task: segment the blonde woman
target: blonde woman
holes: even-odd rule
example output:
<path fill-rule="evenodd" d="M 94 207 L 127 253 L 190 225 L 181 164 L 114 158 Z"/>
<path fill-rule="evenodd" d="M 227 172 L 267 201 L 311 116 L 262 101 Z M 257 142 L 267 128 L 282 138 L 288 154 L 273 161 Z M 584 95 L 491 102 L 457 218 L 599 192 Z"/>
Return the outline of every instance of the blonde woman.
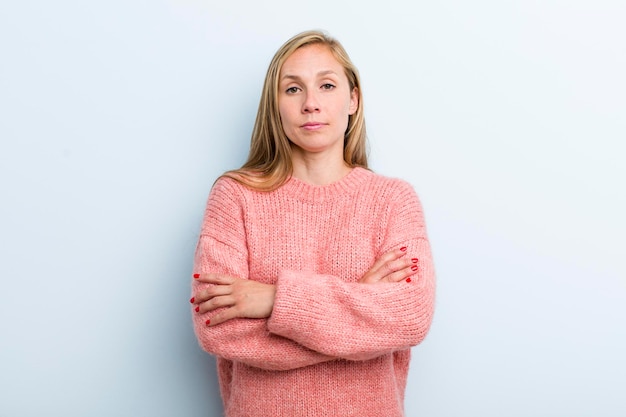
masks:
<path fill-rule="evenodd" d="M 283 45 L 274 56 L 267 73 L 252 138 L 248 161 L 239 169 L 226 173 L 215 182 L 208 200 L 195 258 L 191 304 L 196 335 L 202 348 L 216 356 L 221 393 L 226 417 L 371 416 L 402 417 L 411 346 L 421 343 L 428 331 L 433 317 L 435 278 L 421 205 L 412 187 L 403 181 L 380 176 L 367 169 L 366 136 L 359 74 L 341 45 L 322 32 L 312 31 L 298 34 Z"/>

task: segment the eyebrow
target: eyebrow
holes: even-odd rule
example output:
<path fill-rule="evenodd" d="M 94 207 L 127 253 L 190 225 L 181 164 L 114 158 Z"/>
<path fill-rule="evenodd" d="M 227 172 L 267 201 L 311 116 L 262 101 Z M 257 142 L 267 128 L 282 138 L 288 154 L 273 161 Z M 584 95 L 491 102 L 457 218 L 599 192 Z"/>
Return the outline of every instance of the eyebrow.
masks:
<path fill-rule="evenodd" d="M 317 73 L 318 78 L 319 77 L 334 74 L 336 75 L 336 72 L 332 70 L 325 70 Z M 301 78 L 300 76 L 287 74 L 281 78 L 281 81 L 287 79 L 300 80 Z"/>

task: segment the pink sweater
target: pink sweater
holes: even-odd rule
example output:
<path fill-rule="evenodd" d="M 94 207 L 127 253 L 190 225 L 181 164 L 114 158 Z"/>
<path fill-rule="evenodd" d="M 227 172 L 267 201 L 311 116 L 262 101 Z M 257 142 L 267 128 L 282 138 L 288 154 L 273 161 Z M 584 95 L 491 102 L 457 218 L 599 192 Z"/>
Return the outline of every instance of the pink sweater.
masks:
<path fill-rule="evenodd" d="M 195 273 L 217 272 L 277 285 L 276 301 L 269 319 L 235 319 L 213 327 L 206 327 L 205 322 L 213 313 L 193 314 L 196 335 L 202 348 L 216 356 L 221 392 L 227 417 L 296 417 L 300 416 L 331 417 L 403 417 L 403 404 L 411 347 L 421 342 L 427 334 L 433 314 L 435 281 L 431 255 L 421 205 L 411 186 L 400 180 L 386 178 L 357 167 L 343 179 L 327 186 L 313 186 L 293 178 L 274 192 L 253 191 L 228 178 L 218 179 L 209 197 L 195 258 Z M 404 245 L 408 248 L 406 256 L 419 259 L 419 270 L 409 283 L 362 284 L 357 282 L 381 254 Z M 194 286 L 207 285 L 194 282 Z"/>

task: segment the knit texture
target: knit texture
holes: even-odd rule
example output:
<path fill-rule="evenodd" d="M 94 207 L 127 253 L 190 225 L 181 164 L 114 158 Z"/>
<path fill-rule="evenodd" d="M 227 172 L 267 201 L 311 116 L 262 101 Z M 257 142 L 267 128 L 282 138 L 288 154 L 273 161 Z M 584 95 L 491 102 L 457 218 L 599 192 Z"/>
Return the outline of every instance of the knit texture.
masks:
<path fill-rule="evenodd" d="M 410 356 L 410 347 L 419 344 L 428 332 L 433 315 L 435 286 L 434 271 L 421 205 L 412 187 L 404 181 L 382 177 L 362 168 L 355 168 L 341 180 L 326 186 L 314 186 L 293 178 L 273 192 L 254 191 L 228 178 L 219 178 L 210 193 L 196 253 L 194 273 L 221 273 L 276 285 L 277 290 L 273 314 L 267 319 L 234 319 L 213 327 L 204 324 L 215 312 L 199 314 L 192 311 L 196 335 L 202 348 L 217 357 L 220 386 L 226 417 L 345 417 L 401 417 Z M 419 259 L 419 270 L 410 282 L 367 284 L 357 283 L 381 254 L 404 246 L 408 247 L 406 257 Z M 193 292 L 207 285 L 193 281 Z"/>

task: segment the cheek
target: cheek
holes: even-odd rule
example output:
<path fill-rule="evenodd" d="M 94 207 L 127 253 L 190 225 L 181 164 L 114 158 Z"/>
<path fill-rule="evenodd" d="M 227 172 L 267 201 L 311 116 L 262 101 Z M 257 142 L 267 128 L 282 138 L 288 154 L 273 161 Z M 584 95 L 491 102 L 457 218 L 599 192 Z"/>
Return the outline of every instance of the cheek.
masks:
<path fill-rule="evenodd" d="M 278 108 L 280 120 L 284 122 L 290 120 L 291 116 L 293 113 L 292 106 L 290 106 L 283 102 L 279 102 Z"/>
<path fill-rule="evenodd" d="M 281 129 L 284 134 L 288 137 L 290 136 L 290 132 L 292 123 L 290 123 L 291 120 L 290 115 L 289 108 L 283 105 L 282 107 L 280 103 L 279 102 L 278 109 L 279 117 L 281 125 Z"/>
<path fill-rule="evenodd" d="M 349 96 L 347 100 L 344 100 L 336 107 L 345 113 L 348 114 L 350 113 L 352 103 L 350 99 Z"/>
<path fill-rule="evenodd" d="M 279 106 L 279 117 L 280 121 L 283 126 L 283 131 L 285 126 L 285 125 L 288 120 L 288 116 L 286 115 L 284 110 L 283 108 Z"/>

